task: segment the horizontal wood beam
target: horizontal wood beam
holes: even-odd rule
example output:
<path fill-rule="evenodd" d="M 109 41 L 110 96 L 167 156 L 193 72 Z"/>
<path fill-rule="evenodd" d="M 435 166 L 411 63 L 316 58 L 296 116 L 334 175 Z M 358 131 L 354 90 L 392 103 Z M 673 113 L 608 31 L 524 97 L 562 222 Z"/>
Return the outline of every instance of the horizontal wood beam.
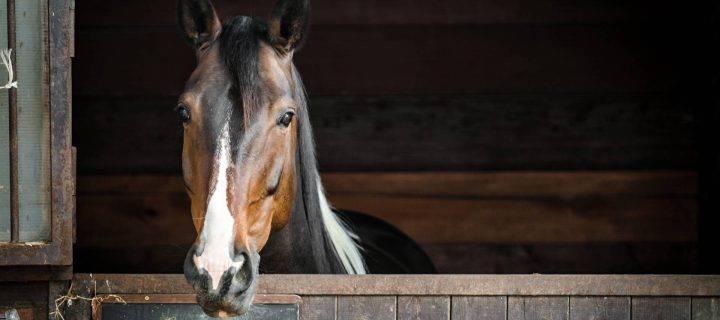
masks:
<path fill-rule="evenodd" d="M 550 243 L 530 244 L 460 244 L 456 243 L 442 244 L 426 244 L 421 246 L 430 257 L 441 274 L 513 274 L 534 273 L 557 274 L 582 274 L 587 273 L 604 274 L 639 274 L 643 273 L 660 274 L 692 274 L 698 272 L 698 252 L 697 243 L 669 243 L 665 242 L 643 243 L 570 243 L 554 244 Z M 135 242 L 125 243 L 92 245 L 84 243 L 75 247 L 76 261 L 74 267 L 75 272 L 116 273 L 181 273 L 190 243 L 156 246 L 145 245 Z M 17 277 L 17 273 L 5 272 Z"/>
<path fill-rule="evenodd" d="M 682 78 L 695 76 L 691 73 L 704 65 L 683 48 L 704 49 L 686 35 L 692 31 L 667 30 L 659 26 L 591 26 L 583 25 L 537 26 L 530 25 L 450 26 L 330 26 L 314 28 L 303 50 L 297 53 L 295 60 L 308 90 L 313 95 L 338 95 L 440 94 L 535 93 L 539 92 L 568 93 L 586 92 L 611 93 L 666 92 L 683 86 Z M 193 51 L 183 42 L 177 26 L 157 28 L 105 28 L 77 31 L 76 55 L 73 61 L 73 87 L 75 95 L 179 95 L 196 63 Z"/>
<path fill-rule="evenodd" d="M 565 199 L 608 196 L 643 197 L 685 197 L 692 198 L 697 195 L 697 173 L 690 171 L 627 171 L 500 171 L 478 172 L 327 172 L 320 174 L 326 191 L 333 195 L 362 194 L 380 196 L 412 196 L 434 198 L 467 198 L 471 197 L 484 198 L 507 199 L 560 198 Z M 178 175 L 146 174 L 120 175 L 88 175 L 80 176 L 79 193 L 88 195 L 185 193 L 184 185 Z"/>
<path fill-rule="evenodd" d="M 685 275 L 536 275 L 365 275 L 359 276 L 337 275 L 261 275 L 258 293 L 279 294 L 315 295 L 454 295 L 468 296 L 473 295 L 546 296 L 720 296 L 720 276 Z M 76 274 L 74 281 L 77 289 L 97 285 L 97 293 L 170 294 L 191 293 L 192 289 L 181 274 L 146 275 L 90 274 Z"/>
<path fill-rule="evenodd" d="M 447 177 L 442 173 L 324 173 L 330 201 L 338 208 L 363 212 L 383 219 L 397 226 L 415 240 L 424 244 L 457 243 L 515 243 L 666 242 L 691 243 L 697 241 L 697 226 L 696 175 L 691 172 L 560 172 L 553 173 L 532 172 L 500 173 L 447 173 Z M 191 243 L 195 236 L 189 215 L 189 204 L 180 177 L 176 176 L 88 176 L 79 178 L 78 207 L 78 245 L 116 246 L 120 244 L 149 245 L 174 245 Z"/>
<path fill-rule="evenodd" d="M 373 25 L 428 24 L 525 23 L 544 24 L 562 24 L 577 23 L 588 24 L 611 23 L 644 23 L 669 20 L 678 21 L 693 12 L 693 6 L 680 6 L 673 2 L 663 3 L 644 1 L 600 2 L 588 0 L 572 1 L 555 0 L 538 2 L 531 0 L 492 1 L 462 0 L 443 1 L 423 0 L 398 0 L 390 2 L 381 0 L 358 0 L 348 1 L 312 0 L 312 25 L 336 25 L 359 24 Z M 98 26 L 174 26 L 176 22 L 174 3 L 164 0 L 151 0 L 132 2 L 120 0 L 86 0 L 79 6 L 77 23 L 79 27 Z M 268 16 L 276 1 L 256 0 L 235 1 L 231 0 L 213 0 L 213 4 L 224 19 L 236 15 Z"/>
<path fill-rule="evenodd" d="M 615 95 L 593 94 L 521 94 L 517 95 L 424 96 L 313 96 L 310 100 L 310 116 L 316 138 L 318 158 L 322 171 L 390 171 L 545 170 L 560 171 L 564 170 L 693 169 L 698 161 L 694 108 L 683 99 L 666 95 L 644 94 Z M 182 128 L 173 110 L 177 97 L 150 97 L 74 96 L 74 141 L 79 151 L 79 174 L 180 173 Z"/>

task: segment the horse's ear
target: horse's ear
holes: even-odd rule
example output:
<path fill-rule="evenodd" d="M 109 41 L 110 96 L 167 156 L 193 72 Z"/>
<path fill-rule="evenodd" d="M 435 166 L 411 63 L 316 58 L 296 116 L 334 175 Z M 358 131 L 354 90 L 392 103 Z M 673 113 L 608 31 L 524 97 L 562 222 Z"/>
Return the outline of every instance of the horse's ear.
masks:
<path fill-rule="evenodd" d="M 178 22 L 180 27 L 186 36 L 186 40 L 197 48 L 201 48 L 205 44 L 215 39 L 221 31 L 221 24 L 212 4 L 209 0 L 178 0 L 177 12 Z"/>
<path fill-rule="evenodd" d="M 270 21 L 268 30 L 270 41 L 275 48 L 287 53 L 298 49 L 302 46 L 309 24 L 309 15 L 310 9 L 309 0 L 279 0 L 274 9 Z"/>

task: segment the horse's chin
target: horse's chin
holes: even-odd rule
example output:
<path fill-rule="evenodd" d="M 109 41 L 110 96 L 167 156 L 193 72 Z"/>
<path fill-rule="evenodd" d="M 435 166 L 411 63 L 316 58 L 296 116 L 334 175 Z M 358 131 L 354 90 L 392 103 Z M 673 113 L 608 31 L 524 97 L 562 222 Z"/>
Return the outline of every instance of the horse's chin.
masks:
<path fill-rule="evenodd" d="M 225 298 L 219 303 L 205 303 L 204 299 L 200 296 L 197 297 L 198 303 L 206 314 L 211 317 L 220 318 L 226 318 L 242 316 L 250 310 L 255 293 L 255 284 L 253 284 L 244 292 L 232 298 Z M 205 307 L 210 304 L 213 307 Z"/>

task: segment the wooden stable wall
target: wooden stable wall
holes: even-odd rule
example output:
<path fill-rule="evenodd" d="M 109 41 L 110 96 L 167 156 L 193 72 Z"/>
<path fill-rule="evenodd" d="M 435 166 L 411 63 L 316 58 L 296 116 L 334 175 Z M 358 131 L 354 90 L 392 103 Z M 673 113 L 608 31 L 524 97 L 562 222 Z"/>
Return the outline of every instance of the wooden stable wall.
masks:
<path fill-rule="evenodd" d="M 297 54 L 297 63 L 309 91 L 319 159 L 332 200 L 338 207 L 361 210 L 388 219 L 419 240 L 444 272 L 696 272 L 703 235 L 698 233 L 698 201 L 699 162 L 705 150 L 698 135 L 712 128 L 704 110 L 710 105 L 702 92 L 710 76 L 705 69 L 713 51 L 703 29 L 707 7 L 646 1 L 614 2 L 548 0 L 475 1 L 465 0 L 439 1 L 313 0 L 313 23 L 306 47 Z M 121 1 L 117 0 L 89 0 L 77 2 L 76 56 L 74 62 L 74 143 L 78 148 L 78 224 L 75 269 L 91 272 L 177 272 L 193 233 L 185 197 L 179 182 L 181 129 L 172 108 L 195 62 L 190 49 L 183 43 L 174 22 L 174 0 Z M 224 17 L 239 14 L 266 15 L 273 0 L 217 0 L 215 5 Z"/>
<path fill-rule="evenodd" d="M 715 320 L 720 318 L 720 282 L 717 276 L 664 276 L 640 275 L 636 276 L 616 275 L 607 276 L 569 275 L 459 275 L 387 276 L 383 275 L 359 276 L 315 275 L 263 275 L 260 279 L 256 303 L 271 300 L 272 295 L 300 295 L 298 319 L 306 320 L 364 319 L 433 320 L 509 319 L 516 320 L 554 319 L 563 320 L 598 319 L 628 320 Z M 76 276 L 73 282 L 73 293 L 88 297 L 96 296 L 102 298 L 112 294 L 119 297 L 126 297 L 129 303 L 158 304 L 162 301 L 177 304 L 194 304 L 192 289 L 181 275 L 81 275 Z M 88 320 L 91 309 L 88 301 L 79 301 L 63 311 L 67 320 Z M 107 303 L 96 306 L 100 311 Z"/>
<path fill-rule="evenodd" d="M 624 172 L 581 173 L 575 172 L 449 173 L 332 173 L 322 175 L 331 201 L 336 207 L 370 213 L 394 224 L 421 243 L 443 273 L 518 273 L 535 272 L 568 273 L 691 272 L 696 270 L 697 230 L 696 176 L 692 173 L 667 171 L 642 173 Z M 78 201 L 79 223 L 76 269 L 98 272 L 181 272 L 184 255 L 196 236 L 189 215 L 189 206 L 181 178 L 165 175 L 115 176 L 111 179 L 101 175 L 81 177 L 78 183 L 78 193 L 84 197 Z"/>

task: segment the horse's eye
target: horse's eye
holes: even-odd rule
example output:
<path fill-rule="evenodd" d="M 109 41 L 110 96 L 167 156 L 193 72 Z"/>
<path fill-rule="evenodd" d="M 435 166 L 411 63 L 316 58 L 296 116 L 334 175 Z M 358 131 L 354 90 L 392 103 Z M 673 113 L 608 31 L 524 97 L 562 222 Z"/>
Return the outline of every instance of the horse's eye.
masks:
<path fill-rule="evenodd" d="M 180 105 L 177 109 L 179 117 L 183 123 L 187 123 L 190 121 L 191 117 L 189 109 L 185 106 L 184 105 Z"/>
<path fill-rule="evenodd" d="M 284 125 L 282 126 L 288 127 L 292 121 L 295 114 L 295 113 L 291 111 L 287 111 L 289 112 L 286 112 L 279 118 L 278 123 L 280 125 Z"/>

